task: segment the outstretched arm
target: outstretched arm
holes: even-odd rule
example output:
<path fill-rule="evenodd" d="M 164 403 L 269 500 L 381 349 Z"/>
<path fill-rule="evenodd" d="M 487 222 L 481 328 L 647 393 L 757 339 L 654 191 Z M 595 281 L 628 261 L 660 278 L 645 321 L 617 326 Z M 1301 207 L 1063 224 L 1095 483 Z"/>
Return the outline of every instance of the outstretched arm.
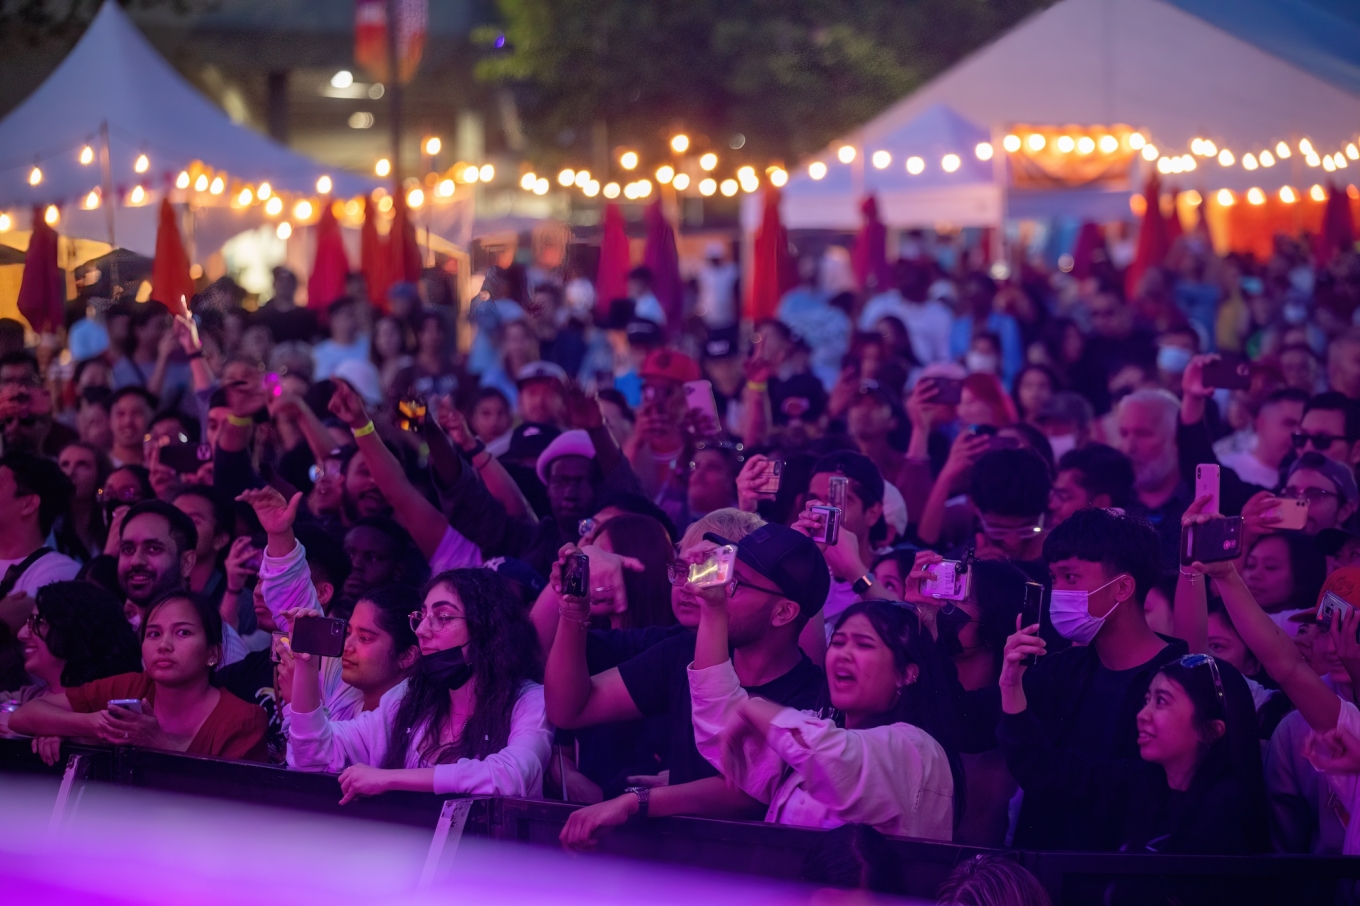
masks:
<path fill-rule="evenodd" d="M 481 478 L 489 493 L 503 505 L 509 517 L 534 521 L 538 518 L 518 485 L 501 463 L 472 432 L 461 412 L 455 408 L 448 397 L 442 397 L 436 403 L 436 425 L 426 424 L 425 435 L 433 450 L 432 436 L 442 429 L 450 440 L 458 446 Z"/>

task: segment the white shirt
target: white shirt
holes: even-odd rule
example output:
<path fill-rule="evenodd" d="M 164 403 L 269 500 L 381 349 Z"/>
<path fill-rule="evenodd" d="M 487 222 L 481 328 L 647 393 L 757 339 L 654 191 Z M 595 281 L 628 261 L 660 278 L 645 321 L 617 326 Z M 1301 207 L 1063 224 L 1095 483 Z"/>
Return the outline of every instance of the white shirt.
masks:
<path fill-rule="evenodd" d="M 1234 471 L 1240 479 L 1248 483 L 1272 490 L 1280 483 L 1279 470 L 1270 468 L 1255 457 L 1251 452 L 1238 450 L 1219 457 L 1221 465 Z"/>
<path fill-rule="evenodd" d="M 718 329 L 734 325 L 738 319 L 735 288 L 739 277 L 739 269 L 734 263 L 726 262 L 715 264 L 706 262 L 697 275 L 698 290 L 697 299 L 697 312 L 709 329 Z"/>
<path fill-rule="evenodd" d="M 483 561 L 480 548 L 452 527 L 448 526 L 440 543 L 429 562 L 431 574 L 435 575 L 451 569 L 482 567 Z"/>
<path fill-rule="evenodd" d="M 342 345 L 329 339 L 316 344 L 312 351 L 315 365 L 313 379 L 317 381 L 329 379 L 341 363 L 350 360 L 367 360 L 369 356 L 369 338 L 365 335 L 359 335 L 351 345 Z"/>
<path fill-rule="evenodd" d="M 787 707 L 773 721 L 763 746 L 746 746 L 738 775 L 726 777 L 749 795 L 769 805 L 766 822 L 826 829 L 848 823 L 864 823 L 886 834 L 950 841 L 953 833 L 953 780 L 946 754 L 937 741 L 918 727 L 903 722 L 862 730 L 847 730 Z M 734 711 L 748 699 L 730 661 L 706 669 L 688 668 L 696 743 L 700 754 L 726 776 L 720 737 Z"/>
<path fill-rule="evenodd" d="M 15 594 L 23 591 L 31 597 L 35 596 L 38 589 L 53 582 L 74 580 L 80 570 L 80 564 L 65 555 L 55 552 L 49 552 L 30 565 L 21 576 L 10 593 Z M 4 578 L 10 567 L 22 563 L 26 557 L 11 559 L 0 559 L 0 579 Z"/>
<path fill-rule="evenodd" d="M 663 327 L 666 325 L 666 315 L 657 297 L 650 291 L 636 299 L 635 306 L 635 317 L 648 320 Z"/>
<path fill-rule="evenodd" d="M 420 744 L 430 727 L 415 728 L 403 765 L 408 769 L 434 767 L 434 793 L 458 793 L 524 798 L 541 798 L 544 764 L 550 755 L 553 730 L 547 720 L 542 685 L 526 682 L 512 710 L 510 730 L 505 748 L 482 759 L 463 758 L 451 763 L 428 765 L 419 755 Z M 323 707 L 304 713 L 293 712 L 289 729 L 288 766 L 305 771 L 337 773 L 352 764 L 381 765 L 386 756 L 389 733 L 406 689 L 403 683 L 384 695 L 377 710 L 358 713 L 352 720 L 331 720 Z"/>

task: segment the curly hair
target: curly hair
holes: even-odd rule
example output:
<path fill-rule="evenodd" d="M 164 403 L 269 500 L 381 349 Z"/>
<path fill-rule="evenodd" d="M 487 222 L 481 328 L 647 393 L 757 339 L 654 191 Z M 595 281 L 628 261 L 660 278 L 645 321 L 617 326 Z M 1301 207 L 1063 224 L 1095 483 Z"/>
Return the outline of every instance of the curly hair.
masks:
<path fill-rule="evenodd" d="M 462 603 L 469 639 L 464 655 L 473 672 L 475 706 L 456 742 L 440 746 L 441 731 L 449 723 L 451 704 L 447 687 L 432 680 L 423 657 L 408 685 L 392 725 L 383 768 L 403 768 L 412 739 L 418 737 L 418 755 L 427 764 L 451 763 L 463 758 L 481 759 L 504 748 L 508 740 L 512 711 L 526 682 L 541 682 L 542 674 L 537 637 L 524 609 L 506 579 L 491 569 L 472 568 L 448 570 L 433 577 L 422 590 L 422 599 L 438 586 L 448 586 Z"/>
<path fill-rule="evenodd" d="M 120 602 L 106 590 L 86 582 L 61 580 L 38 588 L 36 595 L 36 612 L 47 628 L 43 640 L 53 657 L 65 661 L 60 678 L 63 687 L 74 687 L 107 677 L 141 670 L 141 650 L 137 635 L 127 620 Z"/>

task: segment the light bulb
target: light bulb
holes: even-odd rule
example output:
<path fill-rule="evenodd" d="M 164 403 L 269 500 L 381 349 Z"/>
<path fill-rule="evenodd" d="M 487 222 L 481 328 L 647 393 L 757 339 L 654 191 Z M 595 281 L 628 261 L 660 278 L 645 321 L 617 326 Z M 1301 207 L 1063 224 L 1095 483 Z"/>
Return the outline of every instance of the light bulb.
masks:
<path fill-rule="evenodd" d="M 569 168 L 567 168 L 560 171 L 557 178 L 559 185 L 566 187 L 574 184 L 575 176 L 575 171 Z"/>
<path fill-rule="evenodd" d="M 281 240 L 288 240 L 292 234 L 292 228 L 290 223 L 286 221 L 280 223 L 276 229 L 276 235 Z"/>
<path fill-rule="evenodd" d="M 891 153 L 885 150 L 878 150 L 873 153 L 871 160 L 874 167 L 881 170 L 887 168 L 891 162 Z"/>
<path fill-rule="evenodd" d="M 670 145 L 673 151 L 678 154 L 682 154 L 689 148 L 690 142 L 689 137 L 684 134 L 676 134 L 670 141 Z"/>
<path fill-rule="evenodd" d="M 145 189 L 140 185 L 136 185 L 129 195 L 129 200 L 132 205 L 140 205 L 145 201 L 146 197 Z"/>
<path fill-rule="evenodd" d="M 494 179 L 495 173 L 495 169 L 492 164 L 488 163 L 482 165 L 478 171 L 480 181 L 484 183 L 491 183 Z"/>
<path fill-rule="evenodd" d="M 685 191 L 690 186 L 691 180 L 687 174 L 679 173 L 674 176 L 671 185 L 678 191 Z"/>
<path fill-rule="evenodd" d="M 98 208 L 100 203 L 100 198 L 98 190 L 91 190 L 85 198 L 84 207 L 88 210 Z"/>
<path fill-rule="evenodd" d="M 375 174 L 379 177 L 387 177 L 391 171 L 391 164 L 390 160 L 386 158 L 382 158 L 377 161 L 374 168 Z"/>
<path fill-rule="evenodd" d="M 88 165 L 92 163 L 94 158 L 94 152 L 92 147 L 87 144 L 82 149 L 79 156 L 79 162 L 83 165 Z"/>
<path fill-rule="evenodd" d="M 1071 153 L 1075 148 L 1075 140 L 1070 136 L 1064 135 L 1057 138 L 1056 145 L 1058 151 L 1064 153 Z"/>
<path fill-rule="evenodd" d="M 547 194 L 550 188 L 548 179 L 544 177 L 540 177 L 536 182 L 534 189 L 534 193 L 541 196 Z"/>
<path fill-rule="evenodd" d="M 619 158 L 620 165 L 627 170 L 634 170 L 638 165 L 639 161 L 639 157 L 637 153 L 633 151 L 625 151 Z"/>
<path fill-rule="evenodd" d="M 1279 191 L 1279 197 L 1282 202 L 1288 204 L 1296 203 L 1298 199 L 1296 192 L 1290 186 L 1284 186 Z"/>
<path fill-rule="evenodd" d="M 604 186 L 602 192 L 607 199 L 615 199 L 621 194 L 621 188 L 617 182 L 613 182 L 611 181 Z"/>
<path fill-rule="evenodd" d="M 827 172 L 827 165 L 823 162 L 819 161 L 815 161 L 809 165 L 808 172 L 810 177 L 814 180 L 820 180 L 826 176 Z"/>
<path fill-rule="evenodd" d="M 1146 138 L 1139 132 L 1134 131 L 1128 138 L 1129 147 L 1133 150 L 1141 150 L 1147 143 Z"/>
<path fill-rule="evenodd" d="M 455 193 L 455 182 L 451 179 L 446 178 L 438 182 L 436 193 L 441 197 L 452 197 Z"/>
<path fill-rule="evenodd" d="M 736 180 L 728 178 L 722 181 L 719 187 L 722 194 L 726 197 L 731 197 L 735 195 L 738 190 L 738 184 Z"/>
<path fill-rule="evenodd" d="M 145 153 L 139 155 L 134 164 L 134 169 L 137 174 L 145 173 L 149 168 L 149 159 Z"/>
<path fill-rule="evenodd" d="M 1276 157 L 1282 160 L 1291 157 L 1292 152 L 1288 144 L 1282 141 L 1277 144 L 1275 150 Z"/>
<path fill-rule="evenodd" d="M 6 213 L 0 213 L 0 232 L 7 232 L 10 230 L 12 223 L 10 216 Z"/>
<path fill-rule="evenodd" d="M 658 168 L 655 175 L 658 183 L 663 184 L 667 184 L 671 183 L 675 175 L 675 169 L 669 165 L 664 165 Z"/>
<path fill-rule="evenodd" d="M 1152 161 L 1158 158 L 1158 150 L 1155 145 L 1149 144 L 1142 145 L 1141 153 L 1143 158 L 1148 161 Z"/>
<path fill-rule="evenodd" d="M 1232 152 L 1225 148 L 1220 151 L 1217 156 L 1218 163 L 1224 167 L 1231 167 L 1235 162 L 1235 158 Z"/>
<path fill-rule="evenodd" d="M 280 214 L 283 208 L 283 204 L 282 199 L 277 196 L 270 197 L 265 205 L 265 210 L 266 214 L 272 217 Z"/>
<path fill-rule="evenodd" d="M 941 161 L 941 165 L 945 172 L 952 173 L 959 169 L 961 162 L 959 155 L 950 153 L 944 156 Z"/>
<path fill-rule="evenodd" d="M 1087 155 L 1091 153 L 1095 150 L 1096 144 L 1095 140 L 1089 136 L 1081 136 L 1077 142 L 1077 152 L 1082 155 Z"/>
<path fill-rule="evenodd" d="M 225 189 L 225 181 L 221 176 L 217 176 L 212 181 L 209 187 L 209 192 L 214 195 L 221 195 Z"/>
<path fill-rule="evenodd" d="M 1042 134 L 1034 133 L 1027 137 L 1027 145 L 1032 152 L 1037 152 L 1043 150 L 1046 145 L 1046 139 Z"/>
<path fill-rule="evenodd" d="M 175 185 L 177 189 L 183 190 L 188 188 L 190 184 L 190 177 L 188 171 L 181 171 L 176 179 Z"/>
<path fill-rule="evenodd" d="M 1003 138 L 1003 147 L 1007 152 L 1012 153 L 1019 151 L 1022 143 L 1019 135 L 1009 134 Z"/>
<path fill-rule="evenodd" d="M 781 188 L 788 183 L 788 172 L 781 168 L 775 167 L 767 174 L 772 185 L 778 188 Z"/>
<path fill-rule="evenodd" d="M 442 148 L 442 142 L 440 138 L 436 137 L 429 137 L 424 144 L 424 150 L 427 155 L 432 157 L 439 154 Z"/>
<path fill-rule="evenodd" d="M 1257 169 L 1259 165 L 1255 156 L 1249 152 L 1243 155 L 1242 162 L 1244 169 L 1249 171 L 1253 171 Z"/>
<path fill-rule="evenodd" d="M 716 154 L 710 152 L 703 155 L 699 158 L 699 164 L 701 168 L 706 171 L 711 171 L 716 168 L 718 162 L 718 158 Z"/>
<path fill-rule="evenodd" d="M 300 221 L 305 221 L 311 219 L 313 212 L 313 206 L 310 201 L 304 199 L 298 201 L 293 208 L 293 216 Z"/>
<path fill-rule="evenodd" d="M 909 174 L 914 175 L 918 175 L 924 171 L 925 165 L 923 158 L 916 156 L 912 156 L 907 159 L 906 164 L 906 169 Z"/>
<path fill-rule="evenodd" d="M 425 199 L 425 195 L 423 190 L 419 188 L 412 188 L 406 197 L 408 207 L 412 209 L 419 209 L 424 203 Z"/>
<path fill-rule="evenodd" d="M 1326 193 L 1322 186 L 1318 184 L 1314 184 L 1310 189 L 1309 194 L 1310 198 L 1316 202 L 1322 202 L 1326 201 Z"/>
<path fill-rule="evenodd" d="M 43 173 L 40 167 L 36 165 L 34 165 L 31 170 L 28 179 L 28 181 L 31 186 L 37 186 L 43 181 Z"/>
<path fill-rule="evenodd" d="M 702 180 L 699 185 L 699 192 L 706 197 L 711 196 L 717 191 L 717 182 L 713 178 L 709 177 Z"/>
<path fill-rule="evenodd" d="M 331 178 L 327 175 L 323 175 L 317 179 L 316 188 L 319 195 L 327 195 L 331 193 L 333 186 Z"/>
<path fill-rule="evenodd" d="M 992 160 L 994 153 L 993 146 L 988 142 L 981 142 L 976 145 L 975 150 L 975 156 L 980 160 L 985 161 Z"/>
<path fill-rule="evenodd" d="M 849 164 L 856 158 L 856 149 L 852 146 L 847 144 L 840 147 L 837 152 L 838 159 L 843 163 Z"/>
<path fill-rule="evenodd" d="M 272 195 L 272 190 L 271 185 L 267 182 L 262 182 L 256 191 L 257 197 L 262 200 L 267 199 Z"/>
<path fill-rule="evenodd" d="M 577 170 L 574 182 L 575 187 L 584 189 L 592 181 L 591 176 L 588 170 Z"/>
<path fill-rule="evenodd" d="M 1105 135 L 1100 138 L 1098 143 L 1100 151 L 1105 154 L 1111 154 L 1118 150 L 1118 140 L 1112 135 Z"/>
<path fill-rule="evenodd" d="M 523 175 L 520 181 L 521 188 L 526 191 L 532 191 L 537 179 L 536 173 L 528 172 Z"/>
<path fill-rule="evenodd" d="M 1260 205 L 1265 203 L 1266 199 L 1265 195 L 1262 189 L 1258 187 L 1251 187 L 1247 193 L 1247 199 L 1250 204 L 1255 205 Z"/>
<path fill-rule="evenodd" d="M 462 175 L 465 182 L 471 184 L 478 182 L 480 178 L 479 168 L 474 165 L 469 165 L 464 170 Z"/>
<path fill-rule="evenodd" d="M 1235 202 L 1235 198 L 1232 192 L 1226 188 L 1219 190 L 1216 196 L 1217 203 L 1221 206 L 1226 207 L 1232 206 Z"/>
<path fill-rule="evenodd" d="M 582 189 L 584 195 L 591 198 L 596 197 L 600 191 L 600 184 L 595 180 L 590 180 Z"/>
<path fill-rule="evenodd" d="M 56 205 L 52 204 L 47 206 L 44 215 L 44 221 L 50 226 L 54 226 L 60 221 L 60 212 Z"/>
<path fill-rule="evenodd" d="M 238 193 L 237 202 L 242 207 L 252 204 L 254 197 L 250 187 L 245 187 Z"/>

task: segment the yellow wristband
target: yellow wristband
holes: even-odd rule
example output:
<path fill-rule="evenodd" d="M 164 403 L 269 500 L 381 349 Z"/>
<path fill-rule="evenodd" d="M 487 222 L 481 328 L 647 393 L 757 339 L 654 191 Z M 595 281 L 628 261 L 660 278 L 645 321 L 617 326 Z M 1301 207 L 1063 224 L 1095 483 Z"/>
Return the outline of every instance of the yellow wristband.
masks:
<path fill-rule="evenodd" d="M 367 424 L 359 428 L 353 430 L 353 437 L 358 438 L 375 432 L 375 428 L 374 423 L 370 420 Z"/>
<path fill-rule="evenodd" d="M 227 420 L 229 424 L 238 427 L 249 427 L 253 426 L 254 422 L 252 418 L 239 417 L 229 413 Z"/>
<path fill-rule="evenodd" d="M 765 392 L 768 388 L 768 382 L 762 382 L 748 381 L 745 386 L 747 390 L 759 393 Z"/>

